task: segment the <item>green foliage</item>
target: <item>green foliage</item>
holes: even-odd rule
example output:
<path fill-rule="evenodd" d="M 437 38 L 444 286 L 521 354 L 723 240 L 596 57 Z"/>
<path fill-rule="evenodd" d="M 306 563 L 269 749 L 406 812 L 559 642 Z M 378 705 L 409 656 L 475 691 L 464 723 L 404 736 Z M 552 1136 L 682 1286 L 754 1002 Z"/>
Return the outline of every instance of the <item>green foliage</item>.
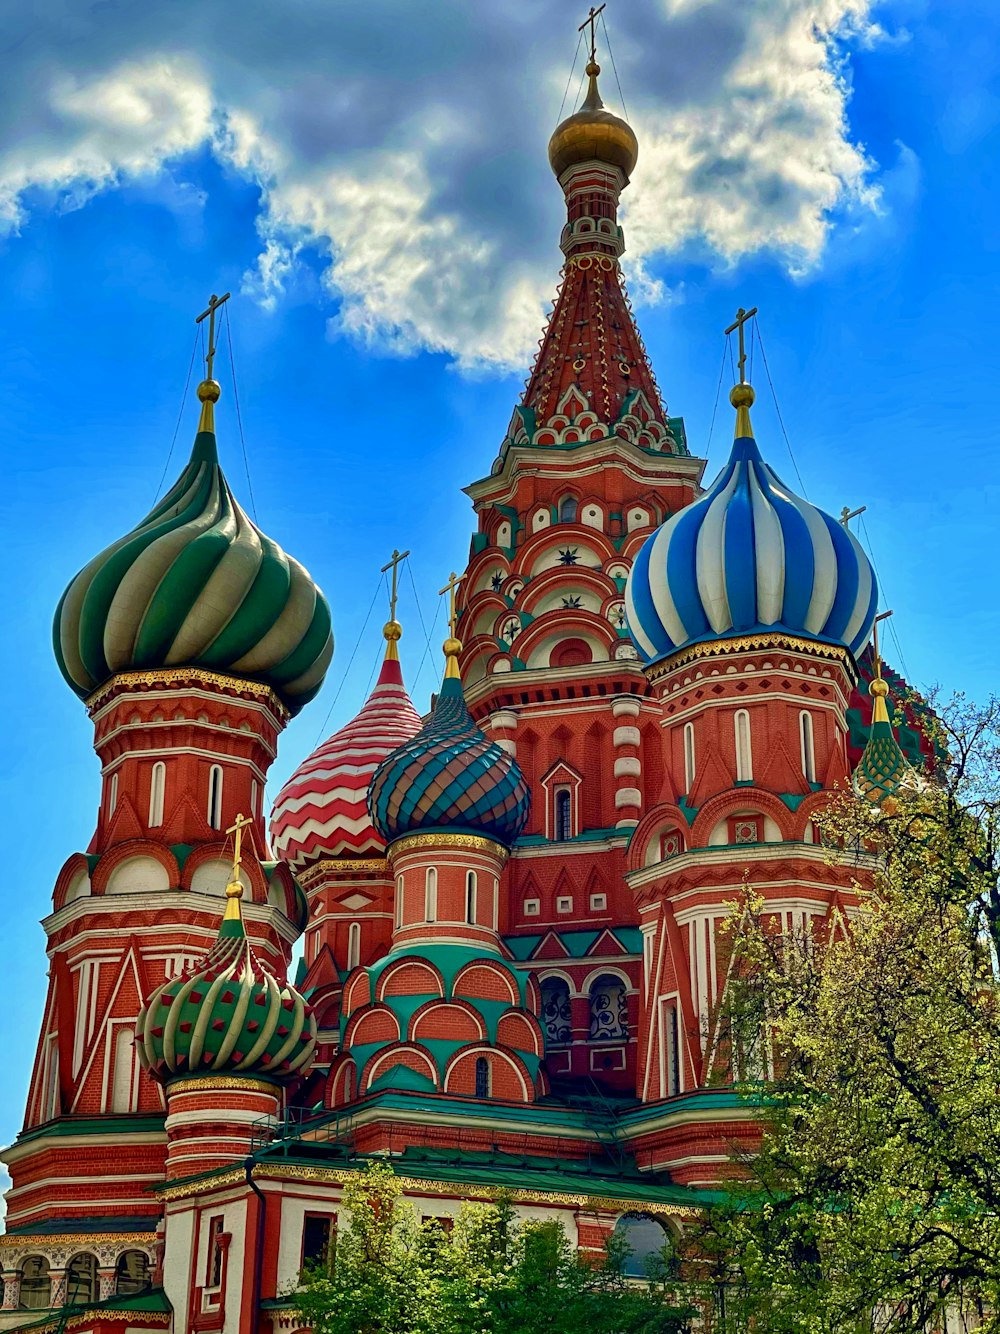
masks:
<path fill-rule="evenodd" d="M 783 936 L 765 901 L 750 894 L 732 916 L 734 967 L 727 1014 L 733 1052 L 757 1052 L 744 1069 L 771 1073 L 743 1090 L 758 1105 L 764 1125 L 763 1149 L 745 1165 L 747 1176 L 692 1240 L 707 1298 L 727 1309 L 723 1329 L 865 1334 L 948 1330 L 1000 1331 L 1000 839 L 1000 701 L 978 711 L 958 699 L 941 712 L 938 753 L 946 757 L 933 780 L 873 806 L 844 794 L 819 821 L 831 863 L 851 869 L 861 908 L 820 939 Z"/>
<path fill-rule="evenodd" d="M 690 1312 L 672 1304 L 667 1264 L 644 1286 L 624 1278 L 625 1250 L 615 1241 L 595 1263 L 581 1258 L 558 1222 L 520 1222 L 510 1201 L 463 1203 L 449 1234 L 437 1222 L 419 1224 L 389 1166 L 377 1163 L 348 1181 L 343 1195 L 348 1224 L 340 1230 L 330 1267 L 308 1271 L 295 1302 L 314 1334 L 583 1334 L 682 1334 Z"/>

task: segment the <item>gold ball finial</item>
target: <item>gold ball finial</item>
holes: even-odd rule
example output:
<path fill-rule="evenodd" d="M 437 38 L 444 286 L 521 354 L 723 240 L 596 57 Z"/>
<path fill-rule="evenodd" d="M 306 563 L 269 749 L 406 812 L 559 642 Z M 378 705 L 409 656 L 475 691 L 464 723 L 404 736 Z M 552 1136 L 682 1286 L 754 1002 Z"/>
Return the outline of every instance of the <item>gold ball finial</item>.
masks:
<path fill-rule="evenodd" d="M 238 880 L 234 880 L 227 884 L 225 891 L 227 899 L 241 899 L 244 893 L 244 885 Z"/>
<path fill-rule="evenodd" d="M 590 60 L 586 68 L 586 73 L 588 77 L 597 77 L 601 72 L 601 66 L 594 60 Z"/>
<path fill-rule="evenodd" d="M 886 682 L 882 678 L 878 677 L 869 682 L 869 692 L 873 697 L 883 698 L 887 697 L 889 693 L 889 688 Z"/>
<path fill-rule="evenodd" d="M 733 407 L 738 409 L 742 407 L 747 409 L 752 406 L 755 400 L 755 394 L 753 388 L 749 384 L 741 383 L 734 386 L 730 392 L 730 401 Z"/>
<path fill-rule="evenodd" d="M 221 394 L 221 387 L 219 383 L 213 379 L 208 379 L 201 382 L 197 388 L 197 397 L 202 403 L 209 402 L 214 403 L 218 402 Z"/>
<path fill-rule="evenodd" d="M 397 642 L 401 639 L 402 633 L 402 627 L 398 621 L 392 619 L 385 624 L 383 628 L 383 635 L 386 641 L 390 642 Z"/>
<path fill-rule="evenodd" d="M 456 657 L 462 652 L 463 646 L 462 641 L 452 636 L 444 641 L 443 650 L 446 656 L 451 657 Z"/>

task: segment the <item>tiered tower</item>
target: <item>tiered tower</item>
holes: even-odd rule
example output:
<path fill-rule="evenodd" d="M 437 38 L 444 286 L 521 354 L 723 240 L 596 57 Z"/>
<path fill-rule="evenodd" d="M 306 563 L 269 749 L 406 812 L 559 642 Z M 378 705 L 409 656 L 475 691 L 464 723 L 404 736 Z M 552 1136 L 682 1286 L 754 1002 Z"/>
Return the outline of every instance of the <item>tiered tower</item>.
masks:
<path fill-rule="evenodd" d="M 268 859 L 261 798 L 280 731 L 321 685 L 332 653 L 329 606 L 309 574 L 257 528 L 238 504 L 218 462 L 214 422 L 219 385 L 211 378 L 216 300 L 212 298 L 207 379 L 198 387 L 201 415 L 190 460 L 168 494 L 139 525 L 99 555 L 71 581 L 54 619 L 56 657 L 65 679 L 87 704 L 103 775 L 97 827 L 86 853 L 73 853 L 56 879 L 52 914 L 45 920 L 50 966 L 48 991 L 22 1135 L 6 1154 L 14 1184 L 8 1195 L 8 1228 L 27 1230 L 44 1220 L 47 1229 L 151 1229 L 161 1210 L 149 1188 L 163 1177 L 165 1146 L 162 1089 L 142 1070 L 134 1049 L 136 1020 L 143 999 L 205 955 L 217 932 L 221 898 L 231 880 L 230 828 L 239 812 L 249 812 L 240 874 L 248 933 L 267 971 L 281 979 L 306 917 L 305 899 L 287 864 Z"/>
<path fill-rule="evenodd" d="M 624 586 L 636 552 L 654 527 L 695 498 L 704 464 L 688 454 L 683 421 L 666 413 L 629 305 L 619 265 L 625 242 L 616 209 L 638 155 L 634 132 L 600 102 L 597 62 L 590 60 L 588 93 L 582 108 L 558 126 L 549 143 L 549 160 L 566 197 L 567 219 L 560 242 L 565 259 L 562 283 L 532 372 L 490 476 L 468 487 L 479 522 L 462 587 L 463 675 L 471 713 L 518 760 L 533 795 L 532 815 L 504 873 L 501 929 L 516 945 L 521 966 L 537 970 L 542 980 L 549 1071 L 557 1082 L 570 1076 L 576 1087 L 629 1090 L 636 1085 L 641 955 L 637 913 L 623 878 L 627 841 L 648 804 L 659 802 L 665 777 L 659 731 L 660 707 L 643 675 L 625 623 Z"/>

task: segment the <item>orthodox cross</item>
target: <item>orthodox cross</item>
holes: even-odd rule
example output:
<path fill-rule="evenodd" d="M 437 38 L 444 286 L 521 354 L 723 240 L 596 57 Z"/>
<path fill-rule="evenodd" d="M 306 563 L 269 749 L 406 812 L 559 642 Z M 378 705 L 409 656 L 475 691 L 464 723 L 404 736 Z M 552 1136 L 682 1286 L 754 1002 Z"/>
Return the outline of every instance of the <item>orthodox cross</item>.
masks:
<path fill-rule="evenodd" d="M 448 583 L 439 592 L 439 596 L 449 593 L 449 632 L 452 638 L 457 638 L 457 588 L 464 578 L 452 571 Z"/>
<path fill-rule="evenodd" d="M 589 25 L 590 29 L 590 61 L 596 64 L 596 48 L 595 25 L 596 19 L 606 7 L 606 1 L 597 8 L 591 7 L 587 19 L 579 26 L 578 31 L 581 32 Z"/>
<path fill-rule="evenodd" d="M 866 505 L 851 510 L 846 504 L 841 511 L 840 522 L 846 528 L 849 524 L 850 520 L 863 514 L 868 509 Z"/>
<path fill-rule="evenodd" d="M 208 352 L 206 358 L 207 372 L 206 379 L 213 380 L 213 365 L 216 352 L 215 337 L 215 319 L 216 311 L 230 298 L 231 293 L 227 292 L 220 298 L 213 293 L 209 300 L 208 308 L 196 318 L 196 325 L 209 318 Z"/>
<path fill-rule="evenodd" d="M 738 366 L 739 370 L 739 379 L 741 384 L 746 383 L 745 371 L 746 357 L 744 334 L 744 325 L 757 314 L 758 308 L 754 307 L 748 311 L 741 307 L 737 313 L 736 320 L 724 331 L 727 337 L 733 332 L 738 330 L 739 350 Z"/>
<path fill-rule="evenodd" d="M 873 649 L 875 669 L 875 677 L 881 677 L 881 661 L 878 637 L 878 626 L 880 622 L 887 619 L 893 615 L 893 611 L 889 610 L 877 615 L 873 624 Z"/>
<path fill-rule="evenodd" d="M 391 560 L 381 568 L 381 572 L 385 573 L 391 569 L 390 617 L 390 621 L 396 621 L 397 589 L 398 567 L 410 554 L 409 550 L 401 553 L 398 549 L 394 549 Z"/>
<path fill-rule="evenodd" d="M 253 823 L 250 818 L 239 813 L 235 820 L 234 825 L 227 829 L 225 833 L 234 835 L 234 844 L 232 885 L 242 894 L 242 884 L 240 877 L 243 831 Z"/>

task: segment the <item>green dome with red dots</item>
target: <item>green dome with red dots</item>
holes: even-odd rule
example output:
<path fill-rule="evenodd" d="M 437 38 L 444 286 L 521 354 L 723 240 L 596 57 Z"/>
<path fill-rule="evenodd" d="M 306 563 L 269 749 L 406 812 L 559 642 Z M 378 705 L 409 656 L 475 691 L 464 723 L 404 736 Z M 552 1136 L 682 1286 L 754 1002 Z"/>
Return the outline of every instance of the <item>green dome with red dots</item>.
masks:
<path fill-rule="evenodd" d="M 204 958 L 157 988 L 144 1004 L 136 1023 L 137 1048 L 142 1066 L 162 1084 L 181 1078 L 239 1075 L 283 1083 L 306 1069 L 314 1053 L 317 1036 L 315 1016 L 301 995 L 288 982 L 280 982 L 256 956 L 243 926 L 238 895 L 231 895 L 216 943 Z"/>

